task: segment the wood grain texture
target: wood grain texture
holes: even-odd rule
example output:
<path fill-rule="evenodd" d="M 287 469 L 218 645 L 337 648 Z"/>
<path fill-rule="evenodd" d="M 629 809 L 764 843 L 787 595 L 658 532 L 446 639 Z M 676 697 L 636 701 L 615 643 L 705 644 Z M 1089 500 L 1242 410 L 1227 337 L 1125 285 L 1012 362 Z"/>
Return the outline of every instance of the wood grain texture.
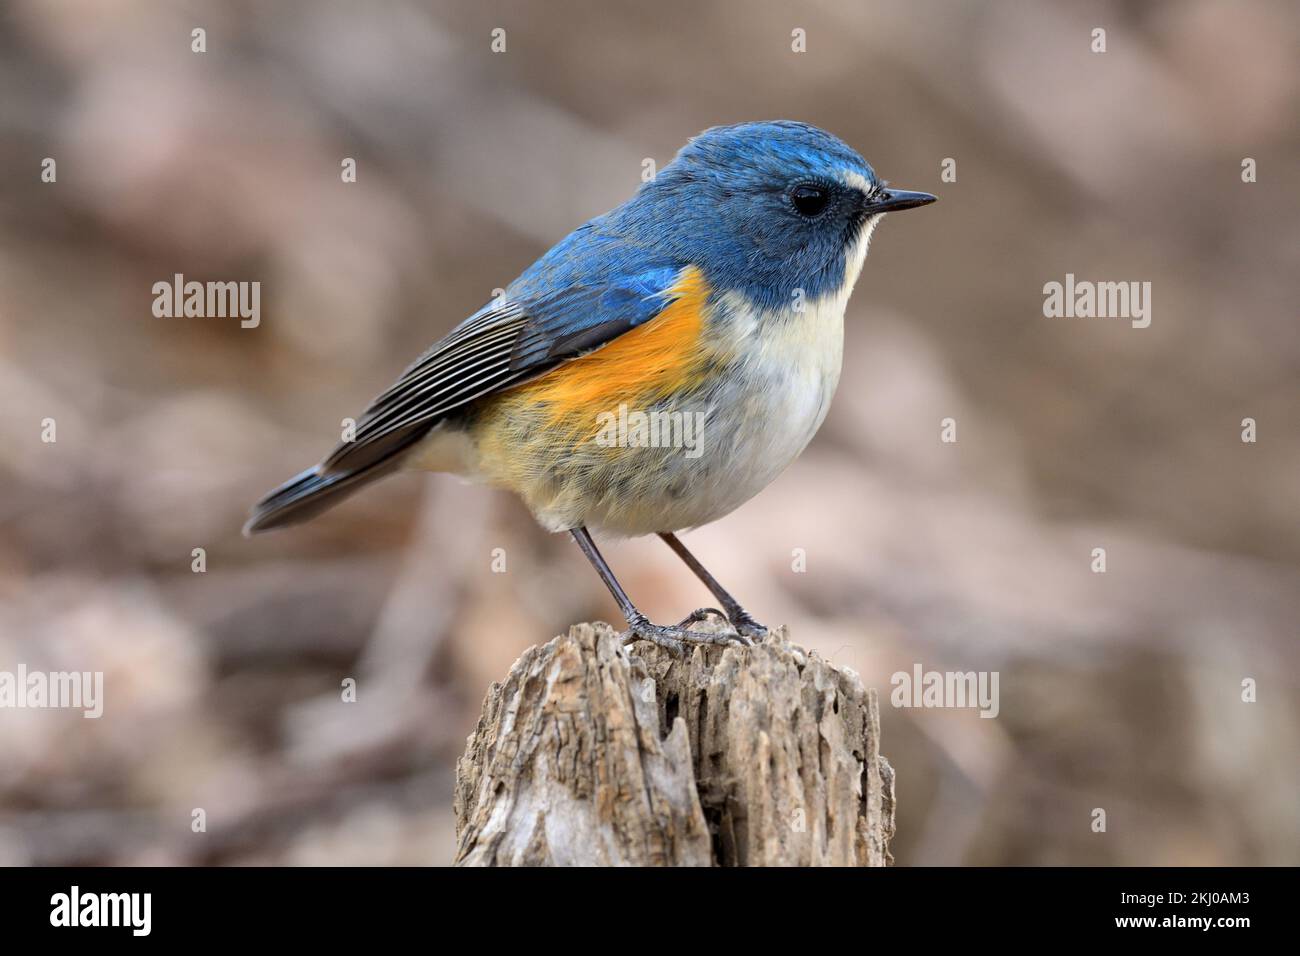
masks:
<path fill-rule="evenodd" d="M 865 691 L 857 675 L 787 642 L 782 630 L 757 647 L 699 646 L 680 659 L 646 642 L 624 647 L 608 624 L 581 624 L 546 644 L 527 649 L 503 683 L 489 687 L 480 719 L 456 768 L 457 865 L 651 865 L 655 866 L 768 865 L 888 865 L 894 815 L 893 771 L 879 752 L 879 719 L 875 691 Z"/>

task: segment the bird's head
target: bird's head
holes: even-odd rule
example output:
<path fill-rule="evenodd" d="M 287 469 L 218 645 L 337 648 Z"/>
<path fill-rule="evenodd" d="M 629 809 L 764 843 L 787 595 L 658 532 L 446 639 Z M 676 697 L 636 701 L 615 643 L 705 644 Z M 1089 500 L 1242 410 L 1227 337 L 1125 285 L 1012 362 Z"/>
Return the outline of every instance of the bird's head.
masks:
<path fill-rule="evenodd" d="M 788 304 L 798 288 L 811 298 L 837 293 L 856 277 L 871 229 L 882 214 L 934 202 L 932 195 L 889 188 L 857 152 L 826 131 L 798 122 L 773 121 L 712 128 L 695 137 L 617 214 L 631 230 L 668 245 L 683 259 L 699 266 L 715 288 L 731 289 L 770 309 Z"/>

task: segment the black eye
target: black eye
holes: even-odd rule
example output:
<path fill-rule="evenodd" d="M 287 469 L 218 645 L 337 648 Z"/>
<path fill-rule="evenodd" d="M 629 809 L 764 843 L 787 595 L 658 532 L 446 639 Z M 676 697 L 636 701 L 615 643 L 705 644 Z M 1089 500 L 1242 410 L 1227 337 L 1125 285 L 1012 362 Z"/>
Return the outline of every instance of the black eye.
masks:
<path fill-rule="evenodd" d="M 829 193 L 827 189 L 819 185 L 813 184 L 799 184 L 791 192 L 791 201 L 796 209 L 801 215 L 811 218 L 820 215 L 826 208 L 829 198 Z"/>

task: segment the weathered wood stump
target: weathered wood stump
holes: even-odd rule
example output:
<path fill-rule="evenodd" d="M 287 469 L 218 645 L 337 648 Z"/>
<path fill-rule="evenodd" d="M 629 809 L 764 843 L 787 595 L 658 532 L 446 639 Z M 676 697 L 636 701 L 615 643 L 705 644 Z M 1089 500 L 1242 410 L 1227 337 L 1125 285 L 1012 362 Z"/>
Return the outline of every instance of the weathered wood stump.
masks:
<path fill-rule="evenodd" d="M 879 718 L 875 691 L 865 691 L 857 675 L 787 642 L 782 630 L 757 647 L 696 646 L 682 659 L 645 642 L 624 647 L 608 624 L 580 625 L 540 647 L 530 647 L 517 662 L 504 683 L 490 686 L 480 719 L 456 768 L 457 865 L 889 865 L 894 813 L 893 771 L 879 752 Z"/>

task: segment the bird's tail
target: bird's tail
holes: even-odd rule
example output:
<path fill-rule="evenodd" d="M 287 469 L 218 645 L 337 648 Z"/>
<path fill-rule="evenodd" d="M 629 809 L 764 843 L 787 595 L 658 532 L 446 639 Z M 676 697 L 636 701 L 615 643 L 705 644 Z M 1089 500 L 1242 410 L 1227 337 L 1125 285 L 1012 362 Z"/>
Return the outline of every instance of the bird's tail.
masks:
<path fill-rule="evenodd" d="M 395 470 L 400 464 L 400 456 L 393 456 L 361 469 L 346 471 L 328 472 L 318 465 L 299 474 L 268 494 L 253 507 L 251 516 L 243 528 L 244 536 L 305 521 L 336 505 L 361 487 Z"/>

